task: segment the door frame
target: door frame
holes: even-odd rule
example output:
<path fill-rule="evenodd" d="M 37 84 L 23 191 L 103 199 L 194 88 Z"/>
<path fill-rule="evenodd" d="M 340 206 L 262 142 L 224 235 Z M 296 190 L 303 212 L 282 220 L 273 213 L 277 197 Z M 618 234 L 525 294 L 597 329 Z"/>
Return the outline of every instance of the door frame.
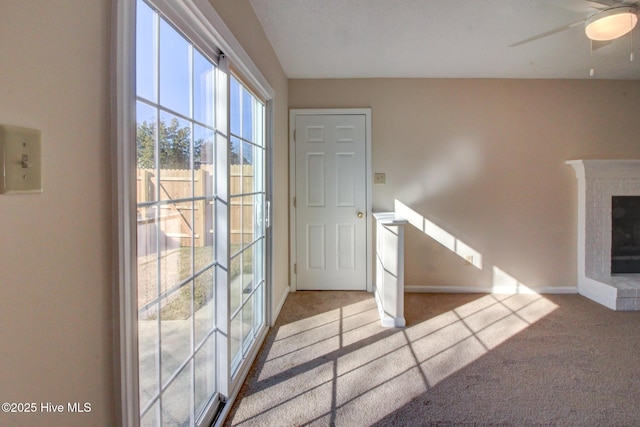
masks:
<path fill-rule="evenodd" d="M 296 211 L 294 205 L 294 200 L 296 196 L 296 145 L 294 134 L 297 116 L 306 115 L 365 115 L 365 161 L 366 225 L 366 292 L 373 292 L 372 279 L 373 264 L 372 241 L 372 226 L 373 222 L 372 207 L 372 189 L 373 175 L 372 171 L 371 140 L 371 108 L 343 108 L 341 109 L 290 109 L 289 114 L 289 170 L 290 182 L 289 186 L 290 226 L 290 263 L 289 267 L 290 291 L 294 293 L 297 289 L 297 275 L 295 269 L 297 252 L 296 235 Z"/>

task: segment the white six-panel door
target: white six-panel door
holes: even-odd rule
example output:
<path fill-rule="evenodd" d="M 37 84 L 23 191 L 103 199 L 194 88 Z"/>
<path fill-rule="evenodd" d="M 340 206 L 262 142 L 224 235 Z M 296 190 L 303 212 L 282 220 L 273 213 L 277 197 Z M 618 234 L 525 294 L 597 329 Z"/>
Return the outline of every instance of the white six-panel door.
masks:
<path fill-rule="evenodd" d="M 362 114 L 295 114 L 295 208 L 295 244 L 294 269 L 296 288 L 300 290 L 367 290 L 367 257 L 368 205 L 367 201 L 366 116 Z"/>

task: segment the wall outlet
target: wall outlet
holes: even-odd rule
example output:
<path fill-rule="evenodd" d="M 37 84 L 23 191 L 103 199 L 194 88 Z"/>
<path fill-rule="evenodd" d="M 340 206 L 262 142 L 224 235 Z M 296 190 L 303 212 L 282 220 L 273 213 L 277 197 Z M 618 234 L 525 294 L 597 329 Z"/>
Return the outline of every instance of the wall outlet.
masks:
<path fill-rule="evenodd" d="M 385 184 L 386 182 L 386 177 L 385 173 L 374 173 L 374 184 Z"/>

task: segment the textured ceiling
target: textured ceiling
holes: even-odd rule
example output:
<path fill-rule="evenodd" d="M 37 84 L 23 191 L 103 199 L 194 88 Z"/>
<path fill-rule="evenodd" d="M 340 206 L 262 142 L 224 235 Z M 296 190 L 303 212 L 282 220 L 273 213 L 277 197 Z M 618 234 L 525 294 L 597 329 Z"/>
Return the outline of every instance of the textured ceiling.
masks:
<path fill-rule="evenodd" d="M 585 0 L 469 0 L 465 2 L 446 0 L 249 0 L 286 73 L 289 78 L 427 77 L 432 78 L 564 78 L 590 79 L 590 68 L 594 69 L 594 79 L 640 79 L 640 25 L 630 34 L 607 44 L 596 45 L 594 51 L 584 32 L 583 19 L 597 11 Z M 539 35 L 552 32 L 553 34 L 518 44 Z M 630 61 L 631 49 L 635 52 L 634 61 Z M 639 4 L 640 0 L 624 1 Z M 576 25 L 563 31 L 570 24 Z"/>

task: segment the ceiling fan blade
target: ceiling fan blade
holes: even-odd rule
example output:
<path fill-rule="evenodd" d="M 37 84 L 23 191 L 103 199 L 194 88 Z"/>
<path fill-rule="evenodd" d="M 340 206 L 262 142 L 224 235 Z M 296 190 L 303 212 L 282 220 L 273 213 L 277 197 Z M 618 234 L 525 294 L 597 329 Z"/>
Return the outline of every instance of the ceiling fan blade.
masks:
<path fill-rule="evenodd" d="M 584 24 L 584 20 L 580 20 L 573 23 L 564 25 L 556 28 L 536 35 L 523 40 L 521 40 L 508 46 L 510 47 L 516 47 L 528 43 L 550 36 L 570 29 L 580 25 Z"/>
<path fill-rule="evenodd" d="M 615 7 L 626 6 L 631 6 L 640 4 L 640 0 L 582 0 L 592 4 L 594 8 L 604 10 Z"/>
<path fill-rule="evenodd" d="M 583 14 L 589 14 L 612 7 L 608 4 L 616 0 L 602 0 L 604 1 L 596 0 L 543 0 L 543 3 L 570 11 Z"/>
<path fill-rule="evenodd" d="M 604 9 L 609 8 L 616 5 L 620 3 L 620 0 L 585 0 L 589 3 L 593 4 L 593 7 L 601 9 Z"/>

